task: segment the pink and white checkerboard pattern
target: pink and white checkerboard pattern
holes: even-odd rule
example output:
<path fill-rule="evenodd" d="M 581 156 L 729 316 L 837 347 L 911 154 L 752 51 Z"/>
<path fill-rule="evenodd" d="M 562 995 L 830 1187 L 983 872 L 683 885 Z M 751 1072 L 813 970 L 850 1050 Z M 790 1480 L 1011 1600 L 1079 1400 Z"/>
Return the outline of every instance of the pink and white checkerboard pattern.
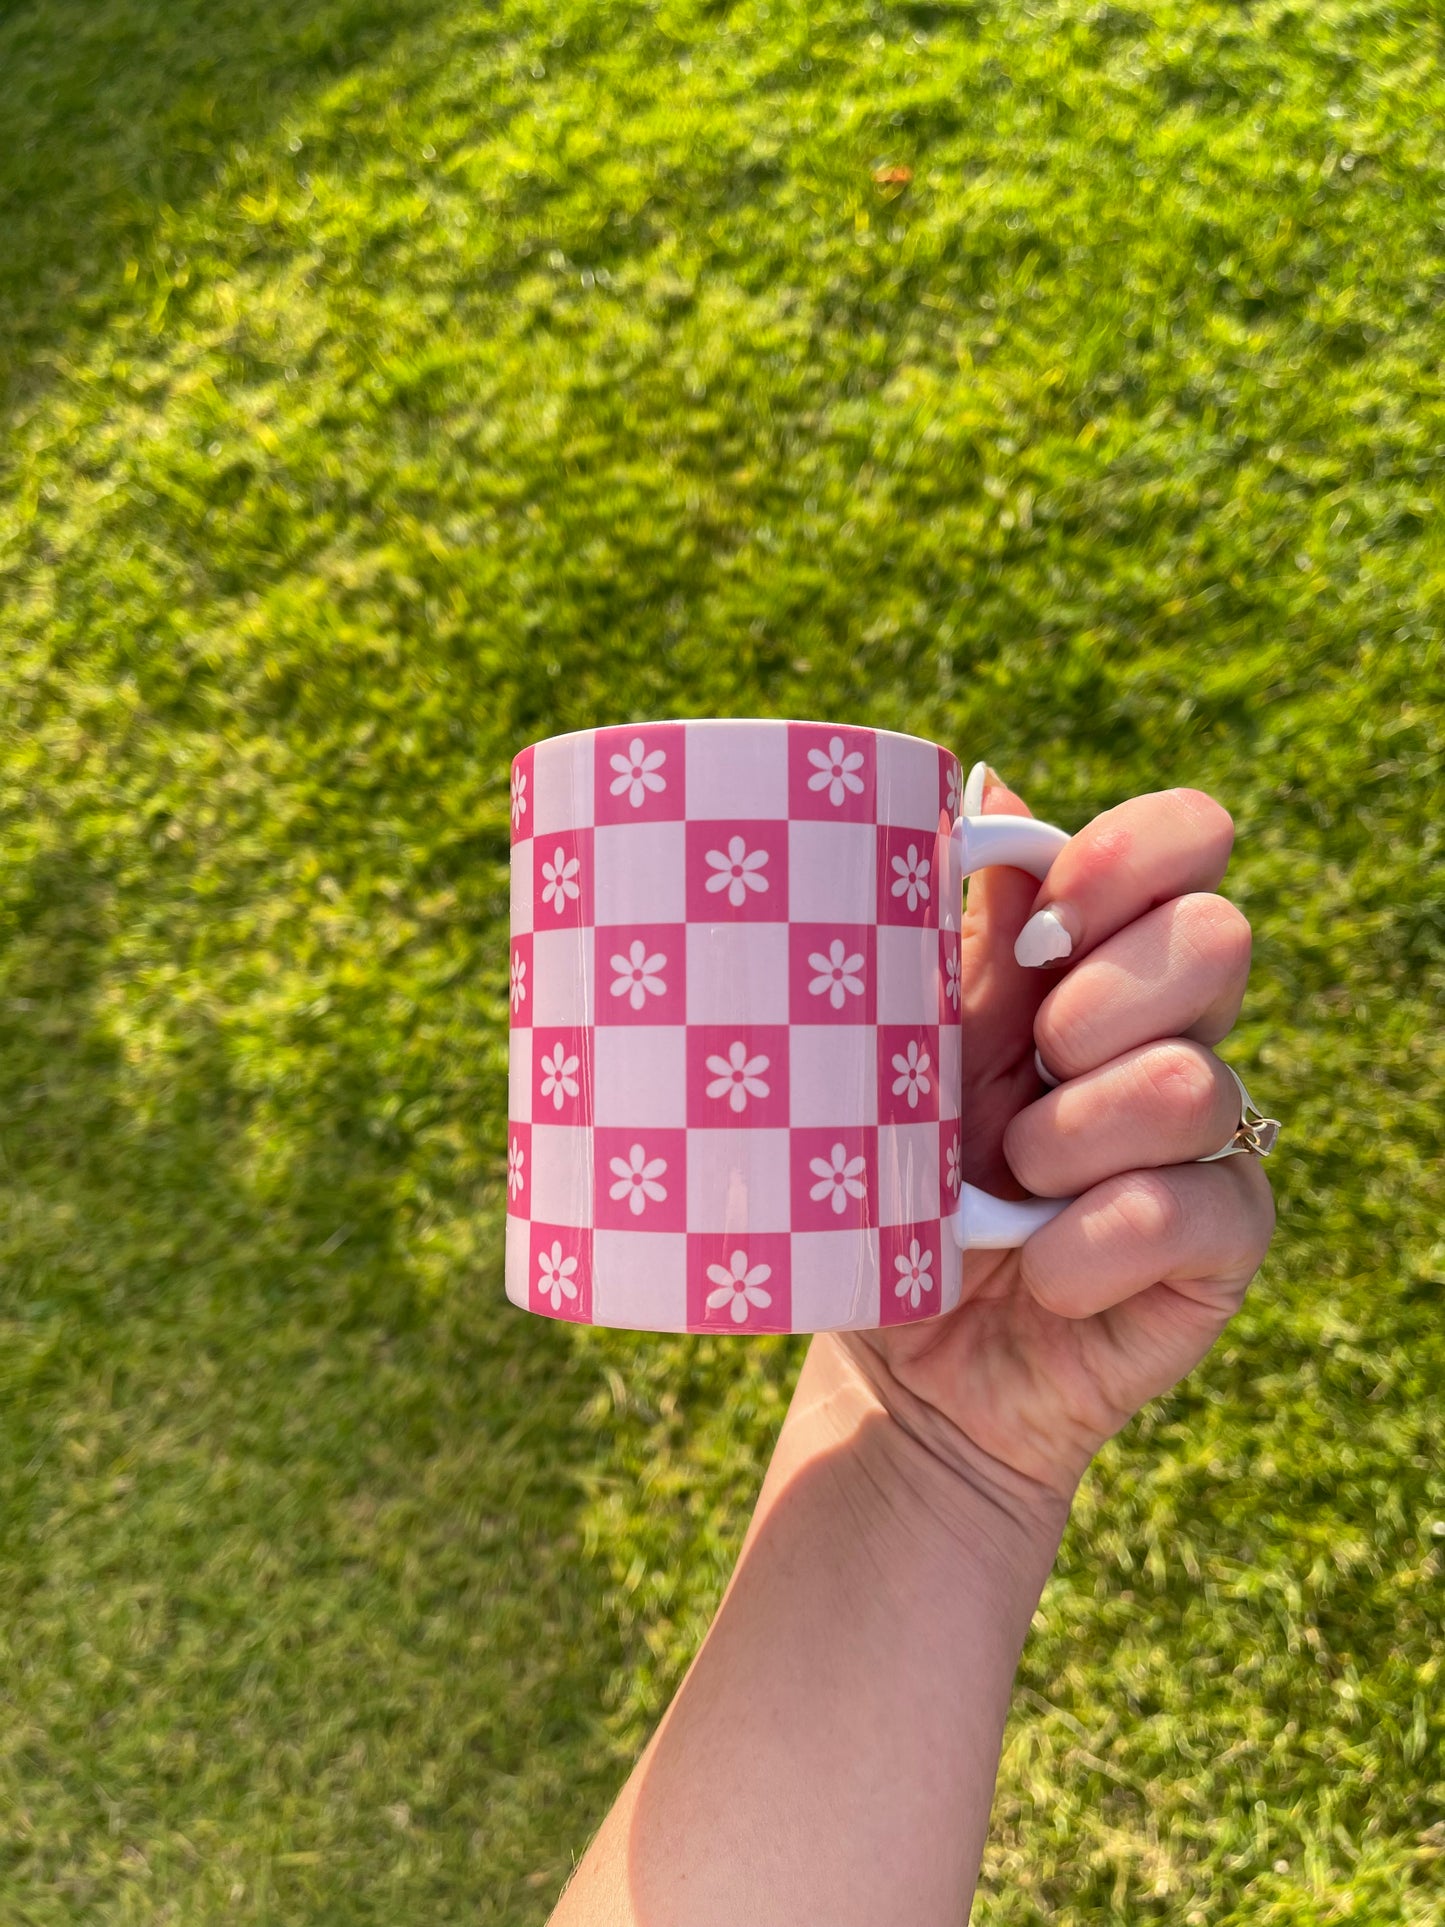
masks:
<path fill-rule="evenodd" d="M 630 1329 L 782 1332 L 871 1327 L 933 1316 L 959 1302 L 960 1259 L 947 1223 L 959 1193 L 959 883 L 949 838 L 962 784 L 958 758 L 936 745 L 888 732 L 804 722 L 705 721 L 616 727 L 555 738 L 523 750 L 511 768 L 511 1003 L 506 1291 L 515 1304 L 548 1316 Z"/>

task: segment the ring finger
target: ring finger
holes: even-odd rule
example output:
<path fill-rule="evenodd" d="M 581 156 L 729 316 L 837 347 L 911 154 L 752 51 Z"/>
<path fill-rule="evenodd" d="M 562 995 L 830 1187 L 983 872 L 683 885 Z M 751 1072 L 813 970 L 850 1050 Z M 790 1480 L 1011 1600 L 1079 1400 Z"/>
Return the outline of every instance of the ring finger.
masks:
<path fill-rule="evenodd" d="M 1117 1173 L 1187 1163 L 1222 1149 L 1238 1126 L 1242 1110 L 1239 1090 L 1226 1066 L 1206 1047 L 1188 1039 L 1174 1038 L 1137 1047 L 1051 1091 L 1013 1116 L 1004 1133 L 1003 1152 L 1017 1180 L 1036 1197 L 1075 1196 Z"/>

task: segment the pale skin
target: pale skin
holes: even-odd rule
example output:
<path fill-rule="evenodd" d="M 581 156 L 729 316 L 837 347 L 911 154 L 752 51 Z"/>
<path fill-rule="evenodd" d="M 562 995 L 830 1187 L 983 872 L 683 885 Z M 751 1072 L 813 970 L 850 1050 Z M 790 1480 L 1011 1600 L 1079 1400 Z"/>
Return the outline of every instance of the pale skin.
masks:
<path fill-rule="evenodd" d="M 1132 798 L 1094 818 L 1059 853 L 1046 884 L 1002 867 L 971 879 L 963 926 L 965 1178 L 996 1195 L 1071 1197 L 1075 1201 L 1016 1251 L 965 1253 L 963 1301 L 955 1312 L 909 1326 L 813 1338 L 729 1586 L 673 1702 L 557 1904 L 552 1927 L 957 1927 L 967 1919 L 981 1860 L 1014 1673 L 1080 1479 L 1101 1444 L 1202 1360 L 1241 1303 L 1271 1239 L 1275 1210 L 1262 1163 L 1247 1155 L 1194 1163 L 1225 1144 L 1239 1120 L 1239 1093 L 1215 1052 L 1239 1016 L 1251 958 L 1248 920 L 1219 893 L 1235 834 L 1227 811 L 1201 791 L 1183 788 Z M 1052 905 L 1075 940 L 1070 957 L 1036 970 L 1015 962 L 1013 943 L 1030 913 Z M 989 774 L 984 812 L 1030 814 L 1026 803 Z M 1032 1056 L 1036 1045 L 1060 1087 L 1043 1091 Z"/>

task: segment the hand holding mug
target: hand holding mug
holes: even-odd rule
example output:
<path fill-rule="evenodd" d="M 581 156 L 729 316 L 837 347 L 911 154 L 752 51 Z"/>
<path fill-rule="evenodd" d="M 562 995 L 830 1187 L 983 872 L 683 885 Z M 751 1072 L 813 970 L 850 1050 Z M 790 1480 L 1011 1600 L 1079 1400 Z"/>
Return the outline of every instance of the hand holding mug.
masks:
<path fill-rule="evenodd" d="M 1095 817 L 1063 848 L 1042 887 L 1015 869 L 990 868 L 972 879 L 962 926 L 964 1176 L 983 1191 L 1072 1200 L 1016 1249 L 964 1251 L 961 1304 L 927 1323 L 837 1336 L 895 1416 L 936 1451 L 972 1470 L 970 1449 L 1065 1497 L 1101 1443 L 1202 1360 L 1242 1300 L 1271 1240 L 1275 1208 L 1259 1158 L 1215 1156 L 1240 1121 L 1240 1088 L 1213 1050 L 1236 1022 L 1248 977 L 1252 937 L 1245 916 L 1217 893 L 1233 845 L 1232 819 L 1202 791 L 1181 789 L 1135 797 Z M 1051 909 L 1039 928 L 1068 955 L 1021 969 L 1015 947 L 1026 922 Z M 1029 815 L 1020 796 L 991 779 L 980 804 L 984 814 Z M 1059 1083 L 1041 1091 L 1039 1061 Z"/>

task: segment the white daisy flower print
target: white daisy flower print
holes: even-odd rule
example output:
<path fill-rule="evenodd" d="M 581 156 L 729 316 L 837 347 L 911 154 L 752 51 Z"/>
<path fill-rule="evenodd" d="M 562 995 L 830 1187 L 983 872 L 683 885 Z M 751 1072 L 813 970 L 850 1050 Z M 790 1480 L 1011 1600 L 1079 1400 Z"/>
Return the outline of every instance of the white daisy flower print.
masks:
<path fill-rule="evenodd" d="M 931 1090 L 931 1083 L 927 1073 L 931 1066 L 931 1056 L 916 1040 L 909 1043 L 906 1054 L 893 1054 L 892 1067 L 897 1074 L 892 1087 L 895 1096 L 906 1095 L 910 1108 L 916 1109 L 921 1096 Z"/>
<path fill-rule="evenodd" d="M 543 902 L 551 905 L 558 915 L 563 914 L 568 900 L 577 900 L 580 896 L 580 885 L 577 881 L 581 863 L 576 856 L 568 857 L 562 847 L 558 845 L 551 861 L 543 860 L 542 871 L 544 879 Z"/>
<path fill-rule="evenodd" d="M 745 1251 L 733 1251 L 729 1266 L 715 1264 L 707 1266 L 707 1277 L 715 1286 L 705 1300 L 707 1310 L 721 1310 L 727 1308 L 733 1323 L 741 1324 L 746 1321 L 750 1307 L 765 1309 L 771 1305 L 771 1294 L 763 1288 L 771 1273 L 771 1265 L 761 1263 L 749 1268 Z"/>
<path fill-rule="evenodd" d="M 554 1241 L 550 1251 L 539 1254 L 538 1262 L 539 1276 L 538 1281 L 539 1295 L 549 1298 L 554 1311 L 561 1309 L 563 1300 L 575 1300 L 578 1294 L 575 1279 L 578 1263 L 576 1256 L 563 1254 L 560 1241 Z"/>
<path fill-rule="evenodd" d="M 826 995 L 833 1009 L 842 1009 L 848 995 L 861 995 L 864 987 L 861 972 L 865 966 L 862 953 L 849 953 L 843 941 L 836 939 L 831 942 L 827 953 L 810 953 L 808 961 L 815 974 L 809 985 L 810 994 L 817 996 Z"/>
<path fill-rule="evenodd" d="M 511 963 L 510 978 L 510 1000 L 513 1011 L 519 1010 L 527 995 L 525 980 L 526 974 L 526 963 L 519 953 L 514 952 Z"/>
<path fill-rule="evenodd" d="M 946 1181 L 949 1192 L 956 1196 L 961 1188 L 961 1146 L 959 1137 L 956 1133 L 949 1143 L 947 1150 L 945 1170 Z"/>
<path fill-rule="evenodd" d="M 508 1160 L 508 1195 L 515 1198 L 521 1190 L 524 1180 L 524 1153 L 518 1140 L 514 1138 L 509 1145 Z"/>
<path fill-rule="evenodd" d="M 952 1008 L 957 1012 L 960 1004 L 960 963 L 958 955 L 955 951 L 949 951 L 945 961 L 945 995 Z"/>
<path fill-rule="evenodd" d="M 665 992 L 666 985 L 659 973 L 666 967 L 667 959 L 664 953 L 649 953 L 644 942 L 639 939 L 632 942 L 626 955 L 614 954 L 609 961 L 615 974 L 610 993 L 615 997 L 626 996 L 634 1012 L 642 1009 L 649 994 L 660 996 Z"/>
<path fill-rule="evenodd" d="M 739 1039 L 730 1045 L 727 1057 L 708 1055 L 705 1066 L 714 1076 L 706 1087 L 706 1095 L 711 1099 L 726 1098 L 733 1113 L 743 1113 L 750 1097 L 764 1098 L 770 1095 L 770 1087 L 763 1077 L 770 1064 L 769 1057 L 761 1054 L 749 1056 L 746 1044 Z"/>
<path fill-rule="evenodd" d="M 634 809 L 640 807 L 649 792 L 657 793 L 666 790 L 666 781 L 658 772 L 666 759 L 666 752 L 659 747 L 647 752 L 643 738 L 634 737 L 628 747 L 626 754 L 614 753 L 609 760 L 615 774 L 609 790 L 614 797 L 626 794 L 629 803 Z"/>
<path fill-rule="evenodd" d="M 961 795 L 962 780 L 960 767 L 957 762 L 952 762 L 947 766 L 945 806 L 950 823 L 955 821 L 958 814 Z"/>
<path fill-rule="evenodd" d="M 911 1241 L 909 1254 L 895 1256 L 895 1268 L 899 1275 L 895 1285 L 896 1297 L 907 1300 L 912 1309 L 917 1309 L 924 1294 L 932 1290 L 934 1281 L 931 1276 L 932 1252 L 921 1249 L 919 1242 L 916 1238 Z"/>
<path fill-rule="evenodd" d="M 568 1054 L 560 1041 L 550 1056 L 544 1054 L 539 1061 L 543 1076 L 540 1088 L 543 1098 L 551 1096 L 555 1109 L 560 1110 L 568 1097 L 577 1097 L 579 1088 L 576 1076 L 580 1061 L 576 1054 Z"/>
<path fill-rule="evenodd" d="M 514 827 L 518 827 L 528 808 L 526 795 L 527 779 L 525 771 L 519 767 L 514 767 L 511 774 L 510 793 L 511 820 Z"/>
<path fill-rule="evenodd" d="M 810 1190 L 810 1198 L 816 1202 L 828 1201 L 833 1212 L 840 1215 L 845 1211 L 849 1198 L 862 1199 L 865 1193 L 865 1160 L 862 1154 L 849 1158 L 846 1146 L 842 1142 L 834 1144 L 829 1159 L 817 1158 L 810 1160 L 810 1170 L 818 1181 Z"/>
<path fill-rule="evenodd" d="M 710 892 L 726 891 L 730 903 L 735 909 L 743 904 L 749 891 L 765 892 L 769 882 L 760 872 L 770 859 L 766 850 L 748 852 L 744 838 L 737 834 L 730 839 L 726 853 L 714 850 L 706 853 L 706 860 L 715 873 L 706 879 L 706 889 Z"/>
<path fill-rule="evenodd" d="M 626 1201 L 632 1215 L 641 1216 L 648 1202 L 661 1202 L 667 1198 L 667 1190 L 659 1181 L 667 1169 L 667 1161 L 660 1157 L 648 1160 L 643 1144 L 635 1143 L 631 1148 L 626 1159 L 614 1156 L 610 1161 L 610 1169 L 615 1180 L 610 1189 L 612 1201 Z"/>
<path fill-rule="evenodd" d="M 916 844 L 909 843 L 906 858 L 895 855 L 892 859 L 892 868 L 895 873 L 892 884 L 892 894 L 896 897 L 904 897 L 910 912 L 916 910 L 919 902 L 929 900 L 930 894 L 929 878 L 931 866 L 928 860 L 922 856 Z"/>
<path fill-rule="evenodd" d="M 865 760 L 860 751 L 846 753 L 843 739 L 836 735 L 831 738 L 826 752 L 816 748 L 809 751 L 809 761 L 814 767 L 814 773 L 809 779 L 809 790 L 826 791 L 831 805 L 840 807 L 848 794 L 861 794 L 865 784 L 859 773 Z"/>

